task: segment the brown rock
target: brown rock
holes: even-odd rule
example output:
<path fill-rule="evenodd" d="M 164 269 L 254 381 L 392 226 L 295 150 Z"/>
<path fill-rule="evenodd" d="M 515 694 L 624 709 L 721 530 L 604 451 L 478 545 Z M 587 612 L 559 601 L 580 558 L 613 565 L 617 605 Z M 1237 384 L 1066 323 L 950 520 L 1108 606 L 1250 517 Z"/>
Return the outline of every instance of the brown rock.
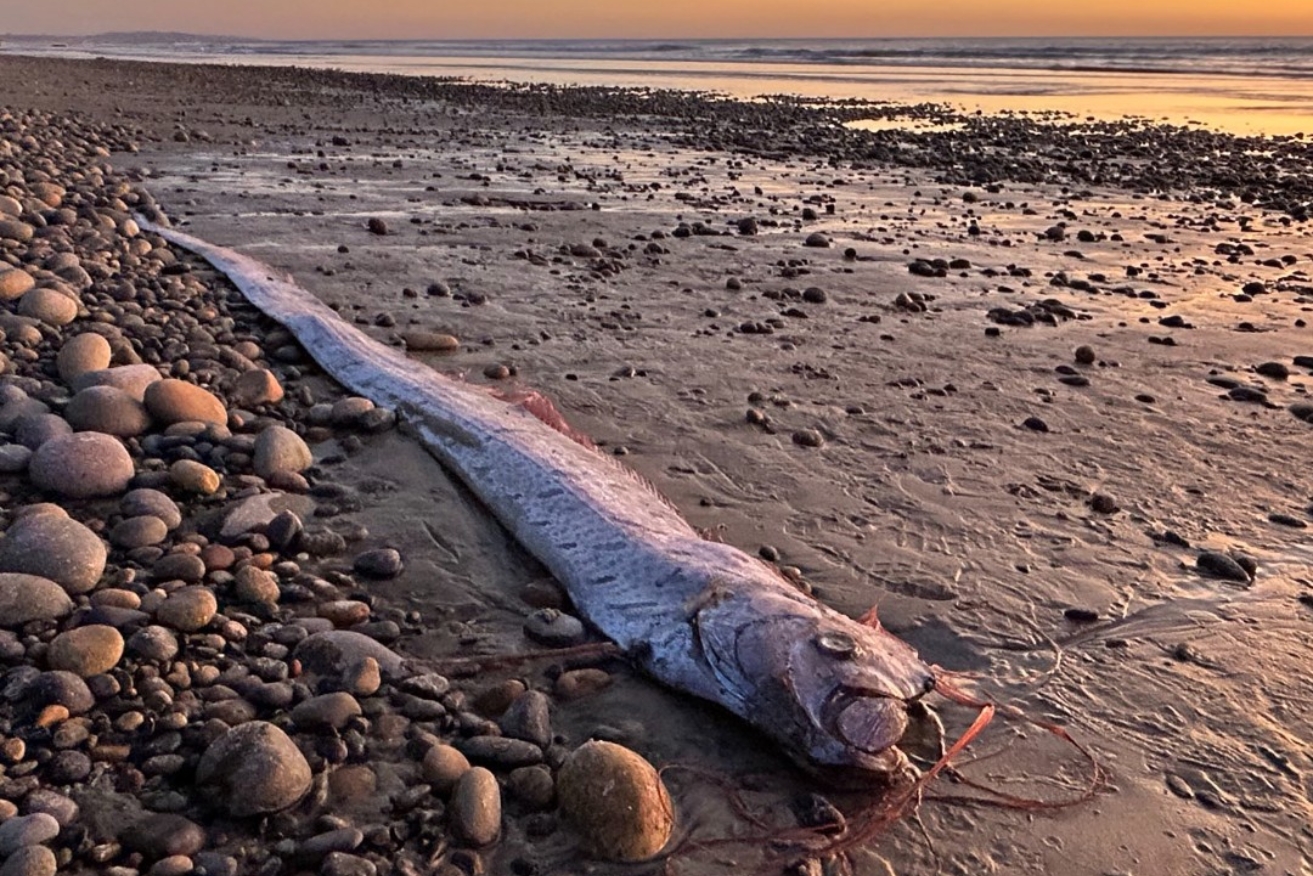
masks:
<path fill-rule="evenodd" d="M 642 756 L 614 743 L 592 740 L 571 753 L 562 766 L 557 777 L 557 791 L 562 812 L 572 824 L 588 850 L 599 857 L 615 861 L 636 861 L 652 857 L 668 843 L 674 826 L 673 804 L 657 771 Z"/>
<path fill-rule="evenodd" d="M 118 630 L 110 626 L 97 624 L 78 627 L 60 634 L 51 641 L 46 658 L 50 669 L 68 671 L 85 678 L 107 672 L 119 663 L 124 651 L 124 640 Z"/>
<path fill-rule="evenodd" d="M 87 332 L 68 339 L 62 344 L 56 359 L 57 368 L 62 379 L 69 382 L 86 373 L 109 368 L 112 356 L 112 352 L 109 342 L 102 336 L 93 332 Z"/>
<path fill-rule="evenodd" d="M 7 301 L 17 300 L 36 286 L 32 276 L 22 269 L 17 269 L 6 266 L 0 269 L 0 300 Z"/>
<path fill-rule="evenodd" d="M 145 390 L 144 403 L 151 415 L 165 425 L 189 421 L 211 423 L 223 426 L 227 425 L 227 412 L 222 402 L 210 392 L 199 386 L 178 379 L 168 378 L 151 383 Z"/>

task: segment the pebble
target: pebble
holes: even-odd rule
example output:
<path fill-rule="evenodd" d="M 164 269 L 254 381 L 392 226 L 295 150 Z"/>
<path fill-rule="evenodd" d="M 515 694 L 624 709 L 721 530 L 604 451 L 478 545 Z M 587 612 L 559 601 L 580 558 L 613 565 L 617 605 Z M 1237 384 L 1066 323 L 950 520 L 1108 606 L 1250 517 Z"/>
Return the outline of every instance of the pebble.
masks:
<path fill-rule="evenodd" d="M 220 475 L 213 469 L 198 461 L 187 459 L 179 459 L 171 464 L 168 471 L 170 483 L 185 492 L 201 495 L 211 495 L 217 492 L 222 483 Z"/>
<path fill-rule="evenodd" d="M 67 517 L 50 514 L 34 514 L 22 517 L 11 525 L 0 542 L 0 572 L 16 572 L 46 578 L 55 582 L 71 595 L 86 593 L 95 587 L 104 571 L 107 558 L 106 546 L 97 535 L 84 525 Z"/>
<path fill-rule="evenodd" d="M 575 700 L 595 694 L 610 686 L 613 680 L 608 672 L 595 668 L 583 668 L 560 673 L 554 684 L 553 691 L 558 698 L 565 701 Z"/>
<path fill-rule="evenodd" d="M 274 373 L 266 369 L 254 369 L 241 374 L 235 382 L 229 395 L 232 402 L 240 407 L 254 408 L 263 405 L 276 404 L 284 399 L 284 389 Z"/>
<path fill-rule="evenodd" d="M 548 810 L 553 804 L 556 796 L 555 782 L 550 769 L 545 766 L 531 766 L 514 769 L 507 777 L 507 789 L 524 807 L 532 811 Z"/>
<path fill-rule="evenodd" d="M 1251 576 L 1238 560 L 1229 555 L 1212 551 L 1205 551 L 1197 557 L 1196 564 L 1199 571 L 1208 576 L 1240 583 L 1247 585 L 1251 583 Z"/>
<path fill-rule="evenodd" d="M 171 660 L 179 653 L 179 645 L 174 632 L 162 626 L 151 625 L 143 627 L 132 634 L 126 644 L 127 651 L 143 659 L 163 663 Z"/>
<path fill-rule="evenodd" d="M 495 776 L 487 769 L 480 767 L 472 767 L 461 776 L 453 790 L 449 810 L 452 828 L 458 839 L 476 848 L 490 845 L 497 839 L 501 829 L 501 792 Z"/>
<path fill-rule="evenodd" d="M 158 544 L 168 537 L 168 527 L 164 521 L 154 515 L 142 515 L 123 519 L 110 530 L 109 539 L 114 546 L 127 550 Z"/>
<path fill-rule="evenodd" d="M 7 627 L 18 627 L 33 621 L 54 621 L 71 613 L 74 605 L 68 593 L 58 584 L 46 578 L 28 574 L 7 572 L 0 574 L 0 625 Z"/>
<path fill-rule="evenodd" d="M 586 629 L 580 620 L 557 609 L 551 608 L 542 608 L 531 613 L 526 619 L 524 625 L 524 632 L 527 637 L 548 647 L 568 647 L 582 642 L 586 637 Z"/>
<path fill-rule="evenodd" d="M 102 335 L 92 332 L 86 332 L 67 339 L 62 345 L 56 357 L 56 367 L 61 378 L 67 382 L 71 382 L 78 377 L 89 372 L 102 370 L 110 367 L 112 352 L 110 344 Z"/>
<path fill-rule="evenodd" d="M 70 386 L 76 393 L 93 386 L 113 386 L 126 392 L 136 400 L 144 402 L 146 390 L 153 384 L 162 380 L 160 373 L 154 366 L 147 364 L 135 364 L 109 368 L 102 370 L 85 372 L 71 379 Z"/>
<path fill-rule="evenodd" d="M 281 594 L 276 577 L 271 573 L 253 566 L 247 566 L 240 569 L 235 575 L 234 594 L 240 601 L 273 605 L 277 603 Z"/>
<path fill-rule="evenodd" d="M 404 569 L 403 559 L 399 551 L 391 548 L 381 548 L 363 552 L 356 557 L 353 564 L 354 571 L 359 574 L 378 579 L 391 579 L 399 575 Z"/>
<path fill-rule="evenodd" d="M 39 287 L 29 291 L 22 296 L 17 307 L 18 314 L 38 320 L 50 326 L 59 327 L 67 325 L 78 317 L 78 303 L 70 296 L 51 288 Z"/>
<path fill-rule="evenodd" d="M 51 642 L 46 656 L 47 664 L 51 669 L 68 671 L 85 678 L 107 672 L 118 664 L 124 652 L 124 640 L 119 631 L 109 626 L 94 624 L 75 628 L 59 634 Z"/>
<path fill-rule="evenodd" d="M 404 660 L 381 643 L 360 633 L 347 630 L 329 630 L 312 634 L 296 645 L 293 654 L 307 672 L 330 678 L 338 678 L 366 657 L 372 657 L 378 664 L 384 676 L 390 679 L 398 678 L 403 674 Z"/>
<path fill-rule="evenodd" d="M 175 591 L 168 596 L 155 611 L 155 620 L 164 626 L 183 632 L 196 632 L 209 624 L 217 612 L 218 606 L 214 593 L 206 587 L 196 586 L 188 586 Z"/>
<path fill-rule="evenodd" d="M 135 473 L 133 461 L 121 441 L 112 435 L 91 431 L 83 431 L 51 439 L 43 444 L 32 456 L 28 469 L 32 481 L 37 487 L 69 498 L 82 499 L 115 495 L 124 492 Z"/>
<path fill-rule="evenodd" d="M 16 268 L 6 265 L 0 272 L 0 301 L 11 301 L 19 299 L 35 287 L 35 280 L 31 275 L 21 268 Z"/>
<path fill-rule="evenodd" d="M 31 706 L 41 710 L 54 705 L 65 710 L 64 719 L 69 715 L 81 715 L 93 707 L 95 700 L 86 683 L 81 677 L 67 671 L 51 670 L 37 675 L 24 691 L 24 696 Z"/>
<path fill-rule="evenodd" d="M 813 232 L 804 240 L 804 245 L 808 247 L 819 248 L 827 248 L 831 246 L 831 240 L 827 235 L 821 232 Z"/>
<path fill-rule="evenodd" d="M 275 812 L 293 805 L 305 796 L 312 784 L 311 769 L 304 756 L 292 740 L 275 725 L 261 721 L 253 721 L 233 728 L 208 745 L 196 768 L 196 781 L 213 793 L 217 803 L 236 818 Z"/>
<path fill-rule="evenodd" d="M 222 402 L 214 395 L 200 386 L 175 378 L 153 381 L 145 390 L 143 399 L 146 408 L 155 419 L 165 425 L 183 422 L 199 422 L 226 425 L 228 420 L 227 412 Z"/>
<path fill-rule="evenodd" d="M 457 782 L 471 767 L 469 760 L 457 749 L 442 742 L 429 747 L 421 762 L 421 776 L 424 782 L 430 785 L 436 794 L 444 797 L 451 792 Z"/>
<path fill-rule="evenodd" d="M 342 730 L 352 719 L 362 714 L 361 706 L 354 696 L 348 693 L 339 691 L 312 697 L 298 704 L 291 712 L 291 718 L 298 728 L 314 732 L 333 730 Z"/>
<path fill-rule="evenodd" d="M 592 740 L 568 755 L 557 776 L 557 790 L 561 811 L 574 827 L 589 852 L 603 859 L 615 861 L 636 861 L 652 857 L 668 843 L 674 828 L 673 803 L 657 771 L 642 757 L 628 749 L 610 742 Z"/>
<path fill-rule="evenodd" d="M 8 857 L 0 868 L 0 876 L 54 876 L 58 868 L 58 863 L 55 853 L 43 845 L 28 845 L 18 850 Z"/>
<path fill-rule="evenodd" d="M 530 742 L 545 749 L 552 741 L 549 700 L 542 692 L 530 689 L 514 701 L 499 720 L 499 726 L 506 737 Z"/>
<path fill-rule="evenodd" d="M 402 337 L 408 349 L 414 351 L 448 353 L 455 352 L 460 349 L 460 340 L 453 335 L 427 331 L 410 331 L 402 333 Z"/>
<path fill-rule="evenodd" d="M 474 736 L 459 741 L 456 746 L 472 763 L 485 764 L 502 768 L 511 768 L 537 764 L 543 762 L 543 751 L 539 746 L 526 741 L 498 736 Z"/>
<path fill-rule="evenodd" d="M 374 862 L 366 858 L 338 851 L 333 851 L 326 856 L 320 869 L 320 876 L 377 876 L 378 869 Z"/>
<path fill-rule="evenodd" d="M 1084 365 L 1093 365 L 1097 358 L 1093 347 L 1087 345 L 1083 345 L 1076 348 L 1074 356 L 1074 360 L 1079 364 Z"/>
<path fill-rule="evenodd" d="M 313 456 L 306 442 L 292 430 L 282 426 L 273 426 L 262 431 L 255 440 L 253 463 L 256 473 L 267 480 L 277 473 L 290 472 L 302 472 L 313 463 Z"/>
<path fill-rule="evenodd" d="M 148 860 L 157 860 L 177 856 L 191 856 L 201 851 L 207 841 L 206 830 L 183 815 L 168 813 L 157 813 L 148 815 L 131 823 L 118 834 L 118 840 L 129 850 L 141 853 Z"/>
<path fill-rule="evenodd" d="M 20 418 L 15 425 L 15 440 L 20 444 L 34 451 L 55 438 L 70 435 L 73 431 L 71 425 L 62 417 L 52 414 L 35 414 Z"/>
<path fill-rule="evenodd" d="M 0 857 L 7 858 L 22 848 L 44 844 L 52 840 L 59 834 L 60 826 L 54 817 L 45 813 L 38 813 L 30 815 L 17 816 L 0 824 Z"/>
<path fill-rule="evenodd" d="M 818 448 L 824 446 L 825 442 L 824 436 L 817 430 L 812 429 L 796 430 L 792 436 L 793 443 L 799 446 L 811 448 Z"/>
<path fill-rule="evenodd" d="M 144 406 L 123 390 L 108 386 L 88 387 L 75 394 L 64 410 L 64 415 L 73 430 L 99 432 L 119 437 L 135 437 L 143 434 L 150 428 L 151 420 Z"/>

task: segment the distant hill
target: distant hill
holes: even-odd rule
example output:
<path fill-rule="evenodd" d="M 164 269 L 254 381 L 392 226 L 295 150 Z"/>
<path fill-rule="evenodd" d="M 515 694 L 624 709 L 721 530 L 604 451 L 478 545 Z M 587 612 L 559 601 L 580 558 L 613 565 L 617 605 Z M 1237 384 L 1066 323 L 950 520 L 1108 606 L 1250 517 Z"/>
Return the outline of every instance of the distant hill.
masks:
<path fill-rule="evenodd" d="M 201 43 L 264 42 L 258 38 L 178 32 L 130 31 L 128 32 L 109 32 L 91 35 L 82 35 L 74 36 L 55 34 L 0 34 L 0 39 L 13 42 L 58 42 L 72 45 L 95 44 L 132 45 L 141 44 L 178 43 Z"/>

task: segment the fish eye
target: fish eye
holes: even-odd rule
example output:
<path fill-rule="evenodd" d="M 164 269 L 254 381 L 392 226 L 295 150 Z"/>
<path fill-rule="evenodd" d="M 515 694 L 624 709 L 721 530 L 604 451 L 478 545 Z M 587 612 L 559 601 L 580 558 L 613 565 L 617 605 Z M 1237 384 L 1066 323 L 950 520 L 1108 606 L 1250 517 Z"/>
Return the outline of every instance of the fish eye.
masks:
<path fill-rule="evenodd" d="M 855 640 L 846 633 L 835 631 L 828 631 L 819 634 L 815 637 L 814 642 L 818 650 L 827 655 L 840 659 L 851 659 L 858 654 L 858 646 Z"/>

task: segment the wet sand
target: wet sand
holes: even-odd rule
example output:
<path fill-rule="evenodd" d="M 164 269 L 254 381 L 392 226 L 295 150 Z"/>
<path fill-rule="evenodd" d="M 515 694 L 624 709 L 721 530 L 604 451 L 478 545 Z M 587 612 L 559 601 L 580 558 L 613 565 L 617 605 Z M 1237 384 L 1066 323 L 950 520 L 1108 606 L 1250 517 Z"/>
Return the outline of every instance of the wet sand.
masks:
<path fill-rule="evenodd" d="M 799 570 L 823 600 L 852 615 L 877 604 L 885 625 L 976 690 L 1068 727 L 1110 771 L 1107 787 L 1081 807 L 1039 815 L 931 802 L 854 857 L 855 872 L 1298 873 L 1308 869 L 1313 790 L 1307 654 L 1313 628 L 1307 423 L 1290 411 L 1307 401 L 1313 246 L 1301 206 L 1311 155 L 1298 140 L 1263 145 L 1138 126 L 1095 125 L 1030 141 L 1007 119 L 950 133 L 859 135 L 804 113 L 655 100 L 648 116 L 618 96 L 543 92 L 538 115 L 528 94 L 502 100 L 481 88 L 437 101 L 384 77 L 208 70 L 0 58 L 9 107 L 81 112 L 131 129 L 139 151 L 113 155 L 187 231 L 269 261 L 384 340 L 417 330 L 454 333 L 463 343 L 454 355 L 414 354 L 448 374 L 544 391 L 573 425 L 651 480 L 698 528 Z M 350 458 L 340 479 L 376 485 L 354 519 L 404 552 L 407 572 L 372 593 L 431 622 L 397 649 L 427 659 L 523 649 L 521 591 L 544 574 L 436 464 L 401 435 L 386 434 Z M 558 729 L 577 743 L 602 727 L 654 761 L 720 774 L 767 813 L 812 784 L 733 720 L 615 667 L 619 680 L 602 694 L 556 706 Z M 1059 799 L 1080 793 L 1083 765 L 1043 732 L 999 719 L 964 759 L 963 773 L 1005 791 Z M 694 840 L 750 832 L 698 771 L 669 776 Z M 485 863 L 503 873 L 517 855 L 565 873 L 574 859 L 567 836 L 527 839 L 523 822 L 509 818 L 506 837 Z M 674 872 L 724 872 L 761 861 L 753 848 L 694 852 L 667 865 Z M 1202 550 L 1254 558 L 1253 581 L 1222 581 L 1195 568 Z M 951 736 L 970 723 L 970 711 L 935 702 Z M 532 686 L 550 686 L 539 667 L 517 669 Z M 862 798 L 839 792 L 831 798 L 850 809 Z M 751 132 L 735 112 L 759 114 Z M 960 791 L 945 779 L 931 793 Z"/>

